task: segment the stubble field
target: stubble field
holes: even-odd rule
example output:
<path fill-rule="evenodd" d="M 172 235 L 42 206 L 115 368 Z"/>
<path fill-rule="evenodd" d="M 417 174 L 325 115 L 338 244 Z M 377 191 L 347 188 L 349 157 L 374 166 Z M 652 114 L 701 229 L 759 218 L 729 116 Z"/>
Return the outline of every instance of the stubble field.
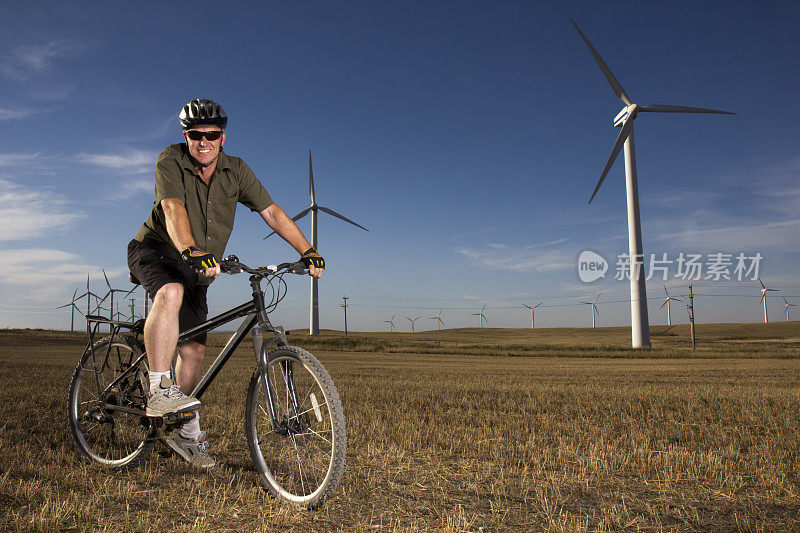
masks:
<path fill-rule="evenodd" d="M 196 472 L 160 444 L 143 465 L 127 472 L 108 472 L 82 462 L 74 449 L 65 419 L 68 384 L 84 343 L 83 335 L 62 332 L 2 330 L 0 339 L 0 530 L 255 531 L 282 529 L 301 531 L 447 530 L 452 531 L 716 530 L 767 531 L 800 529 L 800 323 L 698 326 L 699 349 L 691 351 L 686 326 L 653 328 L 653 350 L 630 350 L 628 328 L 509 330 L 483 328 L 416 333 L 343 334 L 325 331 L 317 340 L 295 332 L 288 339 L 317 355 L 337 383 L 347 417 L 348 447 L 346 470 L 335 496 L 320 511 L 299 510 L 270 498 L 259 484 L 251 464 L 244 435 L 244 398 L 254 364 L 251 347 L 242 345 L 204 397 L 203 419 L 218 466 L 207 472 Z M 213 335 L 209 350 L 213 357 L 225 339 Z"/>

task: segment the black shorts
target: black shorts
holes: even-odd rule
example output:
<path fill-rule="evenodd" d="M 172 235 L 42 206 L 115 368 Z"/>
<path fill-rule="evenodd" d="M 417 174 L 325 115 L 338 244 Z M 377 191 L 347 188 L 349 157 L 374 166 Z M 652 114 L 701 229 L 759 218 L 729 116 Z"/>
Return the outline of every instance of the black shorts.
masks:
<path fill-rule="evenodd" d="M 206 321 L 208 316 L 207 297 L 208 285 L 197 285 L 198 275 L 182 258 L 173 246 L 153 239 L 146 238 L 141 242 L 134 239 L 128 244 L 128 265 L 131 273 L 146 290 L 152 299 L 161 288 L 168 283 L 182 283 L 184 290 L 183 300 L 179 314 L 179 329 L 183 331 L 199 325 Z M 206 333 L 190 339 L 205 346 L 207 338 Z"/>

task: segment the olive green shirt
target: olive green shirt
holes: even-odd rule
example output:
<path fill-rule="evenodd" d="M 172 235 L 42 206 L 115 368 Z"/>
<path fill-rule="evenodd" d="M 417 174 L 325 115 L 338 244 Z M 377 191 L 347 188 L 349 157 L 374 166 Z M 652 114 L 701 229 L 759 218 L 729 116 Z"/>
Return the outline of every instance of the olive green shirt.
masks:
<path fill-rule="evenodd" d="M 269 194 L 250 168 L 242 159 L 228 155 L 220 151 L 216 168 L 208 185 L 201 179 L 194 166 L 185 143 L 169 145 L 157 158 L 155 176 L 155 199 L 151 213 L 134 238 L 140 242 L 146 237 L 174 245 L 168 234 L 161 200 L 168 198 L 180 199 L 186 209 L 193 237 L 198 248 L 211 253 L 219 260 L 223 257 L 224 251 L 233 228 L 237 201 L 256 212 L 261 212 L 273 203 Z"/>

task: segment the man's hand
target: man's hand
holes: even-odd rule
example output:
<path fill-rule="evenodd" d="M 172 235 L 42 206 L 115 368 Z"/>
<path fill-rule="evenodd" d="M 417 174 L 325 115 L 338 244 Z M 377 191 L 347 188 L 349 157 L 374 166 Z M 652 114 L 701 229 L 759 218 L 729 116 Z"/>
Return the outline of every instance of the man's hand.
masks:
<path fill-rule="evenodd" d="M 318 279 L 321 277 L 325 267 L 325 262 L 321 255 L 312 247 L 311 247 L 302 254 L 300 261 L 304 263 L 309 270 L 310 275 Z"/>
<path fill-rule="evenodd" d="M 190 246 L 182 251 L 181 256 L 186 263 L 201 275 L 210 278 L 215 279 L 220 273 L 220 268 L 213 254 L 198 249 L 194 246 Z"/>

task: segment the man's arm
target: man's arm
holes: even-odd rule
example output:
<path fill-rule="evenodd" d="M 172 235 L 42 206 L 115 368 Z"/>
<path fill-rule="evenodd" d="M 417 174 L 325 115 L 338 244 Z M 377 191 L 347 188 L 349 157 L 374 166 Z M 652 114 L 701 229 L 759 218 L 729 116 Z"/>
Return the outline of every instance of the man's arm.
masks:
<path fill-rule="evenodd" d="M 165 216 L 166 228 L 171 240 L 180 253 L 190 246 L 197 246 L 192 235 L 187 212 L 182 201 L 175 198 L 166 198 L 161 201 L 161 206 Z M 220 266 L 218 265 L 204 271 L 197 271 L 202 275 L 207 277 L 216 278 L 220 273 Z"/>
<path fill-rule="evenodd" d="M 259 213 L 266 223 L 271 228 L 300 254 L 302 254 L 309 249 L 311 245 L 304 236 L 293 220 L 289 217 L 279 205 L 272 203 L 271 205 Z M 317 278 L 321 278 L 324 269 L 315 267 L 310 264 L 309 269 L 310 274 Z"/>

